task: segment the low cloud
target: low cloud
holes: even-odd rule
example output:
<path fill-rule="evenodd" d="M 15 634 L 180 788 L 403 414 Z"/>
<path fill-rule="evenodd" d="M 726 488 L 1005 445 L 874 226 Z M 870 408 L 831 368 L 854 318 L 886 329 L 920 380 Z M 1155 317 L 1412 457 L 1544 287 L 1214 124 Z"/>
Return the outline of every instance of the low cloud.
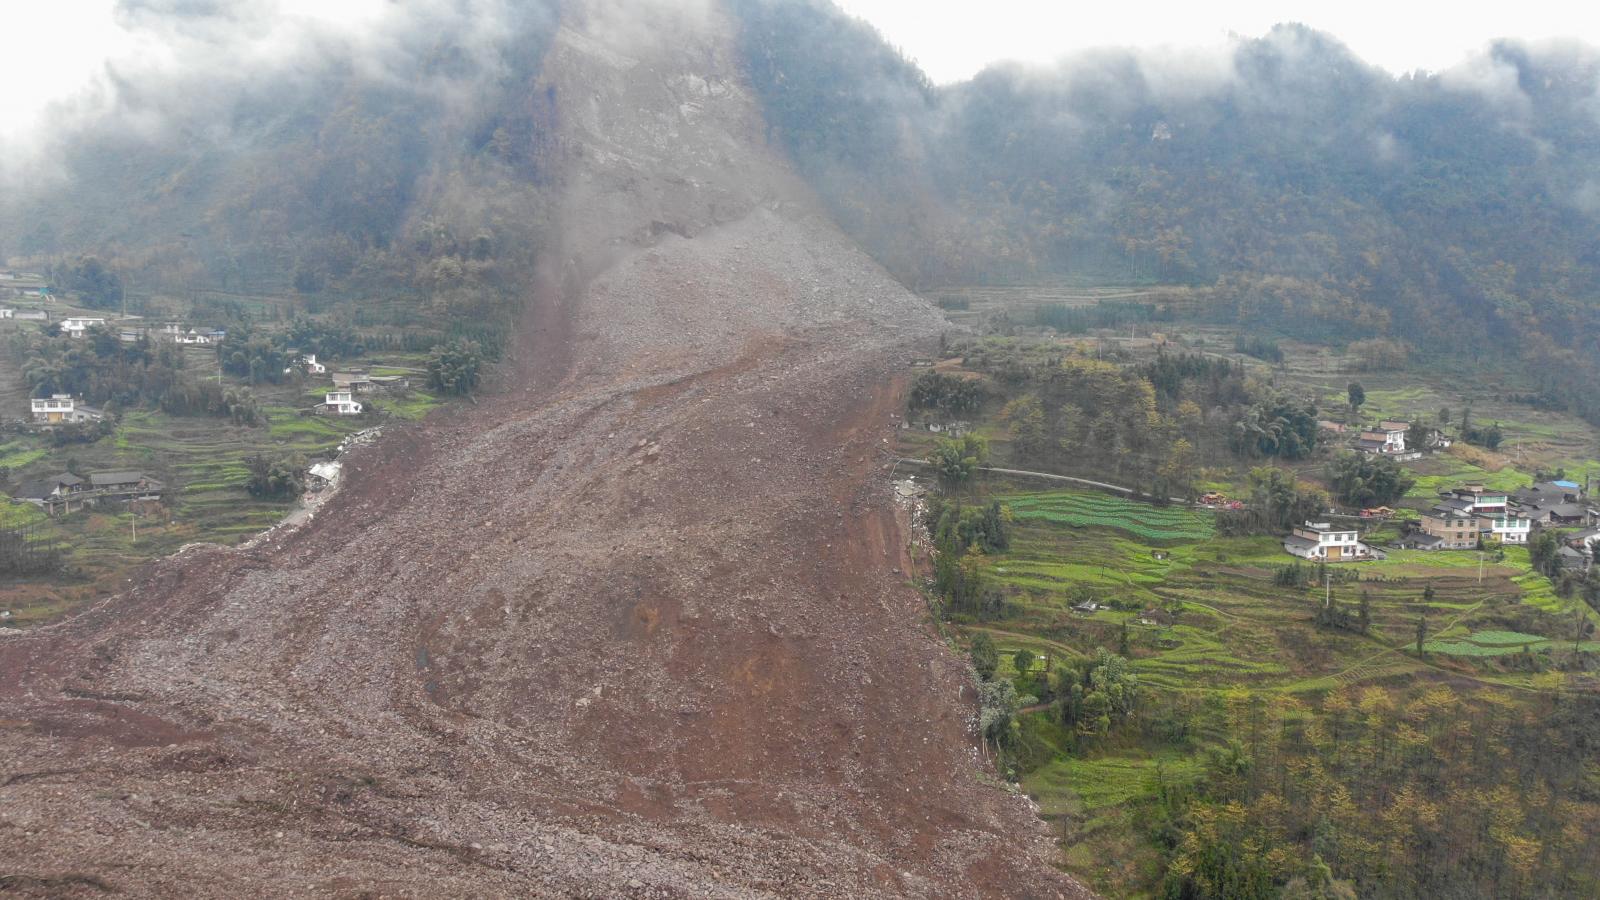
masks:
<path fill-rule="evenodd" d="M 458 104 L 468 99 L 475 85 L 503 74 L 505 49 L 532 24 L 552 15 L 545 4 L 498 0 L 322 0 L 119 0 L 112 11 L 116 40 L 107 44 L 110 55 L 79 89 L 47 106 L 38 128 L 11 132 L 4 140 L 4 176 L 31 181 L 63 172 L 54 163 L 60 149 L 88 130 L 114 130 L 136 140 L 153 141 L 180 135 L 186 140 L 226 140 L 239 117 L 252 110 L 265 111 L 331 73 L 345 72 L 372 84 L 432 93 Z"/>

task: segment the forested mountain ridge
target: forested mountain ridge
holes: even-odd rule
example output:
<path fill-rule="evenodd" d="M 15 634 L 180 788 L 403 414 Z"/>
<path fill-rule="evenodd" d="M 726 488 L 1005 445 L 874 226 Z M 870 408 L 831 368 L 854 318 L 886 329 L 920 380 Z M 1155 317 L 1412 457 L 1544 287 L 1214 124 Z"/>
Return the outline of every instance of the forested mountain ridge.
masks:
<path fill-rule="evenodd" d="M 39 158 L 0 205 L 0 255 L 32 261 L 95 255 L 145 291 L 211 290 L 260 292 L 416 294 L 443 312 L 486 313 L 508 292 L 508 274 L 528 268 L 546 218 L 542 166 L 554 100 L 537 84 L 543 53 L 555 28 L 554 12 L 545 2 L 490 2 L 471 9 L 446 5 L 391 14 L 381 35 L 319 35 L 285 49 L 260 47 L 248 7 L 142 10 L 146 4 L 129 4 L 130 28 L 162 35 L 195 57 L 172 71 L 112 73 L 107 98 L 60 106 L 35 151 Z"/>
<path fill-rule="evenodd" d="M 1048 71 L 998 65 L 963 83 L 937 88 L 871 29 L 818 0 L 739 0 L 752 78 L 766 99 L 773 140 L 782 140 L 845 225 L 897 274 L 913 283 L 1003 280 L 1065 274 L 1191 284 L 1215 315 L 1323 340 L 1396 335 L 1426 353 L 1466 350 L 1492 358 L 1526 360 L 1540 390 L 1592 418 L 1600 417 L 1600 405 L 1571 372 L 1600 372 L 1600 190 L 1600 54 L 1587 46 L 1499 42 L 1451 70 L 1394 77 L 1364 63 L 1331 37 L 1293 24 L 1213 53 L 1107 51 L 1077 55 Z"/>

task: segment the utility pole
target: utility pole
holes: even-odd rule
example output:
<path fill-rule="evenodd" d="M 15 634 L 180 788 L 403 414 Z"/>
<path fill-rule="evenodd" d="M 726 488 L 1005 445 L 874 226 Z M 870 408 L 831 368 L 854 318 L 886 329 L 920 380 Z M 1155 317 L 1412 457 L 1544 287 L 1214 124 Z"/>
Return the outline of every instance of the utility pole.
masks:
<path fill-rule="evenodd" d="M 1484 560 L 1484 553 L 1480 550 L 1478 553 L 1479 558 L 1478 577 L 1478 585 L 1481 586 L 1483 578 Z"/>
<path fill-rule="evenodd" d="M 1331 570 L 1325 570 L 1325 609 L 1331 608 Z"/>
<path fill-rule="evenodd" d="M 135 500 L 130 500 L 129 504 L 130 516 L 130 524 L 132 535 L 132 542 L 136 544 L 137 538 L 137 528 L 136 523 L 137 517 L 136 512 L 137 504 Z"/>

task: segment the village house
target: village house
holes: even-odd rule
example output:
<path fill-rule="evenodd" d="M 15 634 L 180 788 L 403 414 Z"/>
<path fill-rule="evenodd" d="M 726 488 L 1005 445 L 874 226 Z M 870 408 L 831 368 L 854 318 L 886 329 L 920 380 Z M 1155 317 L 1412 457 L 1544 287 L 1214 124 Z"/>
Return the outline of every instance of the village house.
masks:
<path fill-rule="evenodd" d="M 1503 514 L 1508 510 L 1509 497 L 1504 491 L 1490 491 L 1483 484 L 1470 483 L 1440 492 L 1441 498 L 1465 501 L 1472 512 L 1482 514 Z"/>
<path fill-rule="evenodd" d="M 1406 434 L 1409 427 L 1406 423 L 1387 422 L 1381 424 L 1378 428 L 1363 430 L 1355 446 L 1359 451 L 1377 455 L 1390 456 L 1398 456 L 1406 453 Z"/>
<path fill-rule="evenodd" d="M 341 391 L 352 393 L 368 393 L 375 389 L 375 384 L 364 371 L 334 372 L 332 378 L 335 388 Z"/>
<path fill-rule="evenodd" d="M 25 482 L 19 485 L 12 498 L 14 502 L 31 503 L 45 510 L 51 515 L 89 506 L 101 500 L 135 500 L 159 497 L 164 490 L 162 483 L 139 472 L 117 472 L 93 473 L 86 480 L 68 471 L 49 478 Z"/>
<path fill-rule="evenodd" d="M 1290 536 L 1284 538 L 1284 549 L 1292 555 L 1305 559 L 1330 562 L 1362 560 L 1378 558 L 1371 548 L 1359 540 L 1359 532 L 1354 529 L 1335 528 L 1329 523 L 1308 521 L 1303 525 L 1295 526 Z"/>
<path fill-rule="evenodd" d="M 157 496 L 163 492 L 164 484 L 142 473 L 134 471 L 91 473 L 89 480 L 90 490 L 98 496 L 135 498 Z"/>
<path fill-rule="evenodd" d="M 309 486 L 314 490 L 320 490 L 336 484 L 340 474 L 342 465 L 338 460 L 313 463 L 309 469 Z"/>
<path fill-rule="evenodd" d="M 29 297 L 36 297 L 49 299 L 51 295 L 47 281 L 41 276 L 29 273 L 8 273 L 0 278 L 0 295 L 9 294 L 16 296 Z"/>
<path fill-rule="evenodd" d="M 1532 529 L 1532 520 L 1514 513 L 1507 512 L 1498 516 L 1483 517 L 1480 521 L 1486 525 L 1485 532 L 1486 538 L 1509 544 L 1528 544 Z"/>
<path fill-rule="evenodd" d="M 1418 549 L 1441 550 L 1475 549 L 1479 544 L 1481 537 L 1480 518 L 1474 514 L 1466 501 L 1454 500 L 1440 503 L 1421 513 L 1420 530 L 1409 536 L 1405 543 Z"/>
<path fill-rule="evenodd" d="M 32 420 L 37 424 L 51 425 L 66 424 L 99 420 L 103 416 L 98 410 L 82 405 L 70 394 L 55 394 L 48 398 L 34 398 L 30 400 Z"/>
<path fill-rule="evenodd" d="M 67 471 L 48 478 L 22 482 L 12 494 L 13 502 L 28 503 L 44 509 L 53 516 L 58 511 L 71 512 L 76 501 L 82 505 L 86 502 L 78 498 L 87 491 L 87 486 L 83 479 Z"/>
<path fill-rule="evenodd" d="M 326 374 L 327 370 L 326 366 L 318 362 L 315 354 L 308 354 L 301 357 L 301 362 L 304 369 L 308 374 L 315 375 L 319 375 Z"/>
<path fill-rule="evenodd" d="M 76 316 L 62 319 L 60 323 L 60 329 L 61 333 L 71 338 L 82 338 L 89 327 L 105 326 L 107 321 L 104 317 L 88 317 Z"/>
<path fill-rule="evenodd" d="M 62 498 L 72 494 L 79 493 L 87 489 L 85 480 L 69 471 L 51 477 L 24 482 L 20 484 L 15 495 L 15 499 L 42 500 L 52 498 Z"/>
<path fill-rule="evenodd" d="M 213 341 L 209 334 L 203 333 L 191 327 L 188 331 L 177 335 L 173 339 L 176 343 L 188 345 L 210 345 Z"/>
<path fill-rule="evenodd" d="M 14 312 L 13 318 L 18 321 L 49 321 L 49 314 L 44 310 L 36 309 L 19 309 Z"/>
<path fill-rule="evenodd" d="M 0 308 L 0 320 L 9 319 L 14 319 L 16 312 L 16 310 L 12 308 Z"/>
<path fill-rule="evenodd" d="M 338 415 L 360 415 L 363 410 L 363 404 L 353 399 L 352 391 L 342 390 L 327 392 L 322 407 L 325 412 Z"/>
<path fill-rule="evenodd" d="M 1600 541 L 1600 528 L 1588 528 L 1570 535 L 1566 539 L 1567 545 L 1587 553 L 1593 556 Z"/>
<path fill-rule="evenodd" d="M 1537 483 L 1514 491 L 1509 498 L 1520 514 L 1537 524 L 1555 526 L 1589 524 L 1590 516 L 1581 487 L 1574 482 L 1562 480 Z"/>
<path fill-rule="evenodd" d="M 1561 546 L 1556 554 L 1556 562 L 1561 569 L 1586 573 L 1591 563 L 1590 557 L 1583 552 L 1569 546 Z"/>

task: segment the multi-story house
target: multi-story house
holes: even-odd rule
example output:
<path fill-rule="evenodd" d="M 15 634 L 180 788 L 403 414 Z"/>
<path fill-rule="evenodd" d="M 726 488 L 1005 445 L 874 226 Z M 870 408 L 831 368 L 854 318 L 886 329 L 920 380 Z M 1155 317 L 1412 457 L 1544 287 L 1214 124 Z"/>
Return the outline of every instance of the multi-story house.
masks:
<path fill-rule="evenodd" d="M 333 391 L 325 393 L 324 411 L 338 415 L 359 415 L 363 410 L 363 405 L 354 399 L 351 391 Z"/>
<path fill-rule="evenodd" d="M 31 398 L 30 403 L 32 419 L 35 423 L 48 425 L 67 424 L 97 420 L 101 418 L 101 414 L 98 410 L 82 405 L 70 394 L 55 394 L 48 398 Z"/>
<path fill-rule="evenodd" d="M 1284 549 L 1293 555 L 1314 561 L 1356 561 L 1376 558 L 1371 548 L 1359 540 L 1359 532 L 1354 529 L 1335 528 L 1329 523 L 1308 522 L 1303 525 L 1293 527 L 1291 535 L 1284 539 Z"/>

